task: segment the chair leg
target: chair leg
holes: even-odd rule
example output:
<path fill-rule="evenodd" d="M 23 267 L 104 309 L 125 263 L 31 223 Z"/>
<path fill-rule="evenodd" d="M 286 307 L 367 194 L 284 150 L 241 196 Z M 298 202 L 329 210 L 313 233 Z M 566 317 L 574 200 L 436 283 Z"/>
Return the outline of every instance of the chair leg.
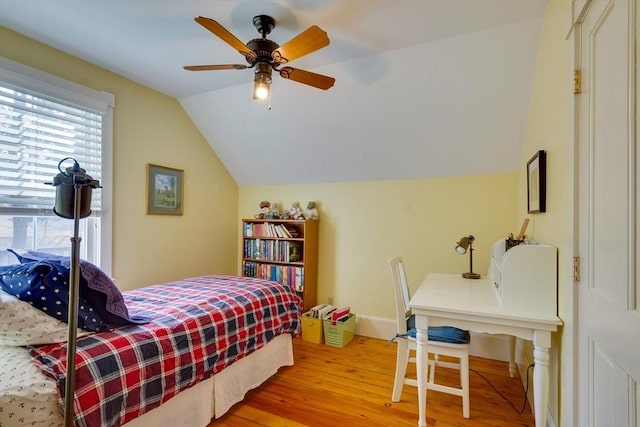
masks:
<path fill-rule="evenodd" d="M 435 372 L 437 364 L 437 360 L 431 360 L 427 362 L 428 372 L 428 383 L 432 383 L 431 384 L 435 383 Z"/>
<path fill-rule="evenodd" d="M 397 342 L 397 350 L 396 367 L 392 398 L 392 402 L 399 402 L 401 397 L 403 387 L 406 374 L 407 366 L 409 359 L 409 349 L 407 340 L 403 339 L 399 339 Z"/>
<path fill-rule="evenodd" d="M 469 381 L 469 363 L 468 354 L 466 354 L 460 358 L 460 376 L 462 392 L 463 410 L 463 418 L 470 418 L 470 404 Z"/>
<path fill-rule="evenodd" d="M 517 370 L 515 359 L 515 337 L 513 336 L 509 336 L 509 367 L 510 377 L 515 379 Z"/>

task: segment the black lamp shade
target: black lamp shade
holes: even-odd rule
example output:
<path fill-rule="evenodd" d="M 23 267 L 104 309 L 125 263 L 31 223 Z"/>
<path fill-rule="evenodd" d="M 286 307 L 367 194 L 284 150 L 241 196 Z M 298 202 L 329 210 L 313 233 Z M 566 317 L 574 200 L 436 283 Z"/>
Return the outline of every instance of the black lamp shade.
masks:
<path fill-rule="evenodd" d="M 59 166 L 60 173 L 54 177 L 52 185 L 56 187 L 56 192 L 55 205 L 53 209 L 54 213 L 61 217 L 69 219 L 74 219 L 75 203 L 75 187 L 79 185 L 80 191 L 80 196 L 79 219 L 87 217 L 91 214 L 91 206 L 92 188 L 99 188 L 99 182 L 95 180 L 90 176 L 86 174 L 86 170 L 81 168 L 74 158 L 74 165 L 68 168 L 63 172 Z"/>
<path fill-rule="evenodd" d="M 74 219 L 74 196 L 75 192 L 73 184 L 62 184 L 57 187 L 55 205 L 53 209 L 55 214 L 61 217 L 69 219 Z M 78 218 L 85 218 L 91 214 L 91 209 L 90 209 L 92 193 L 92 187 L 86 186 L 81 188 L 80 213 Z"/>

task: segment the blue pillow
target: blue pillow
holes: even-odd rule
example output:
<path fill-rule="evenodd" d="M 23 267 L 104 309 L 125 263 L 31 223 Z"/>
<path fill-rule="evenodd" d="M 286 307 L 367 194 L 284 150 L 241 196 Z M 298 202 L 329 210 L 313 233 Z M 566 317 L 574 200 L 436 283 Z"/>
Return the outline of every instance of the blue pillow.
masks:
<path fill-rule="evenodd" d="M 123 297 L 120 291 L 110 277 L 92 263 L 80 259 L 80 295 L 88 302 L 107 324 L 114 325 L 126 325 L 146 323 L 151 320 L 141 316 L 130 316 Z M 6 249 L 16 256 L 21 263 L 36 261 L 48 261 L 58 263 L 67 270 L 66 274 L 69 278 L 70 266 L 70 257 L 50 254 L 42 252 L 26 250 Z"/>
<path fill-rule="evenodd" d="M 466 344 L 470 342 L 470 335 L 468 331 L 450 326 L 441 326 L 437 327 L 428 327 L 428 340 L 440 342 L 462 344 Z M 407 320 L 407 326 L 408 336 L 416 339 L 415 315 L 411 315 Z"/>
<path fill-rule="evenodd" d="M 59 264 L 54 262 L 38 261 L 6 266 L 0 266 L 0 287 L 3 291 L 31 304 L 36 308 L 61 321 L 68 322 L 69 296 L 68 270 Z M 84 298 L 79 297 L 78 304 L 78 327 L 91 331 L 103 331 L 108 329 L 102 318 Z"/>

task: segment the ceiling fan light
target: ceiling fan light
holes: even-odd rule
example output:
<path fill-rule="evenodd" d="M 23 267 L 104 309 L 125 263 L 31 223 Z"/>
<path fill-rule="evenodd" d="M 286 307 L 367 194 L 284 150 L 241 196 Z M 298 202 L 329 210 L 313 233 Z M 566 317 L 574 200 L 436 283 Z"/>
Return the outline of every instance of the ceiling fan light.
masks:
<path fill-rule="evenodd" d="M 269 95 L 269 86 L 261 83 L 256 83 L 254 89 L 254 98 L 257 99 L 261 99 L 259 100 L 266 99 Z"/>
<path fill-rule="evenodd" d="M 270 89 L 271 79 L 269 76 L 262 74 L 256 74 L 254 81 L 253 99 L 267 99 L 270 94 Z"/>

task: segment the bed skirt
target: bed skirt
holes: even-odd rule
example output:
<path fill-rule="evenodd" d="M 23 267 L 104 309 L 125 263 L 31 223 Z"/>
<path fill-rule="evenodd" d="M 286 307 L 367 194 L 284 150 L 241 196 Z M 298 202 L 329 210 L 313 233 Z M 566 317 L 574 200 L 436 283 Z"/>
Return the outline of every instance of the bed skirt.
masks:
<path fill-rule="evenodd" d="M 259 350 L 244 358 L 234 363 L 212 377 L 180 393 L 164 404 L 154 409 L 140 417 L 125 424 L 124 427 L 146 427 L 150 426 L 165 427 L 190 427 L 199 426 L 206 427 L 214 417 L 218 418 L 225 414 L 235 403 L 240 402 L 248 391 L 257 387 L 277 372 L 280 367 L 293 365 L 293 358 L 292 339 L 290 333 L 275 338 Z"/>
<path fill-rule="evenodd" d="M 277 372 L 280 367 L 293 365 L 293 355 L 292 338 L 290 334 L 285 334 L 276 337 L 260 349 L 246 357 L 237 361 L 212 377 L 178 394 L 164 404 L 125 424 L 124 427 L 193 427 L 197 426 L 206 427 L 212 419 L 221 417 L 236 403 L 241 401 L 249 390 L 257 387 Z M 24 425 L 32 425 L 36 427 L 58 427 L 63 425 L 64 421 L 58 402 L 57 389 L 53 380 L 45 376 L 32 365 L 31 358 L 26 349 L 11 348 L 11 352 L 21 351 L 20 360 L 24 355 L 24 363 L 17 363 L 29 370 L 29 374 L 21 375 L 14 370 L 11 375 L 4 373 L 7 377 L 2 379 L 27 377 L 41 393 L 34 401 L 33 396 L 23 391 L 19 393 L 5 392 L 7 384 L 3 381 L 4 389 L 0 391 L 0 427 L 16 427 Z M 42 412 L 19 414 L 22 410 L 36 406 Z M 21 387 L 7 387 L 12 390 L 17 390 Z M 51 393 L 51 399 L 47 395 L 42 393 Z"/>

